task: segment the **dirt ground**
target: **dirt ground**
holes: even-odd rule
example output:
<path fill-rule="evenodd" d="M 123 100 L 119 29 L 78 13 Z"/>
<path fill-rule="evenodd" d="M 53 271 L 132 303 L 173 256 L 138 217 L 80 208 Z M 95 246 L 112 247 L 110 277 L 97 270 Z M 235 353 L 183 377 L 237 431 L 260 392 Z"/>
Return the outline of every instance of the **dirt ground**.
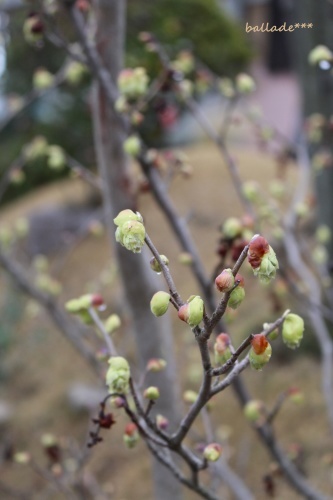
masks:
<path fill-rule="evenodd" d="M 6 276 L 2 273 L 0 307 L 3 315 L 8 304 L 16 305 L 19 311 L 25 308 L 25 313 L 13 313 L 14 318 L 8 319 L 5 328 L 10 337 L 1 355 L 0 399 L 7 401 L 13 407 L 14 413 L 10 421 L 0 429 L 3 443 L 12 440 L 18 450 L 29 449 L 40 465 L 47 462 L 41 451 L 40 438 L 44 432 L 53 433 L 69 445 L 75 442 L 84 448 L 88 430 L 89 412 L 72 408 L 68 401 L 68 387 L 78 382 L 97 386 L 98 382 L 87 366 L 51 323 L 43 311 L 37 312 L 32 304 L 14 289 Z M 312 483 L 333 497 L 332 441 L 330 437 L 320 385 L 319 365 L 317 358 L 296 352 L 284 359 L 281 355 L 265 368 L 264 374 L 247 370 L 243 376 L 255 399 L 264 399 L 268 406 L 272 405 L 280 392 L 291 386 L 297 386 L 305 395 L 304 404 L 297 405 L 287 402 L 275 424 L 276 433 L 283 447 L 292 451 L 297 444 L 303 449 L 304 470 Z M 176 179 L 170 192 L 180 213 L 190 217 L 190 227 L 208 272 L 212 272 L 218 260 L 215 253 L 219 225 L 227 216 L 240 214 L 241 210 L 228 176 L 217 152 L 212 147 L 202 144 L 190 148 L 187 153 L 194 168 L 194 176 L 186 180 Z M 105 433 L 105 442 L 93 450 L 85 468 L 87 481 L 92 481 L 92 474 L 96 477 L 109 498 L 116 500 L 146 500 L 154 498 L 150 476 L 150 459 L 142 442 L 132 451 L 123 446 L 121 432 L 126 422 L 117 412 L 117 424 L 109 433 Z M 242 415 L 231 389 L 217 397 L 211 415 L 230 463 L 247 482 L 258 500 L 268 498 L 263 490 L 262 477 L 268 472 L 271 459 Z M 52 268 L 63 285 L 63 292 L 59 299 L 62 304 L 66 299 L 80 295 L 88 283 L 94 283 L 101 269 L 115 270 L 106 237 L 87 237 L 74 251 L 53 259 Z M 144 216 L 147 229 L 160 252 L 168 255 L 180 293 L 185 296 L 199 292 L 187 267 L 178 263 L 179 246 L 173 240 L 170 230 L 148 193 L 140 198 L 140 211 Z M 58 204 L 78 202 L 86 196 L 86 189 L 76 179 L 41 189 L 2 211 L 3 220 L 9 223 L 21 214 L 26 215 L 48 204 Z M 275 317 L 262 289 L 253 281 L 250 293 L 230 327 L 230 332 L 236 344 L 247 334 L 258 331 L 262 322 L 271 320 Z M 173 314 L 178 364 L 183 380 L 183 389 L 195 389 L 199 386 L 194 379 L 197 372 L 198 360 L 193 340 Z M 239 160 L 243 179 L 258 178 L 264 187 L 275 172 L 275 166 L 269 157 L 251 151 L 233 151 Z M 24 465 L 2 465 L 0 485 L 4 482 L 14 488 L 25 491 L 43 486 L 44 479 Z M 121 310 L 118 282 L 116 278 L 102 289 L 108 304 L 108 313 Z M 133 342 L 123 328 L 114 339 L 132 360 L 135 350 Z M 279 477 L 276 498 L 292 500 L 298 498 Z M 62 494 L 49 492 L 49 498 L 62 498 Z M 193 499 L 198 497 L 186 491 L 183 498 Z M 10 494 L 0 493 L 0 499 L 13 498 Z M 222 487 L 221 498 L 231 498 Z M 47 498 L 35 493 L 30 499 Z"/>

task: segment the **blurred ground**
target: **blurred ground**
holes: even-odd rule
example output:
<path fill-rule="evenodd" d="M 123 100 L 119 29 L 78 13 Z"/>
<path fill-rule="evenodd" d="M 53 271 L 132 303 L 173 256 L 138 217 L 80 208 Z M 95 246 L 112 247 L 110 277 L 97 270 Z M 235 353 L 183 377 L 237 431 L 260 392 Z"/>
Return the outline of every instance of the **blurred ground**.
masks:
<path fill-rule="evenodd" d="M 1 430 L 3 441 L 13 439 L 18 449 L 31 449 L 40 463 L 46 462 L 40 451 L 39 439 L 42 433 L 51 432 L 60 437 L 76 439 L 83 446 L 86 440 L 88 412 L 73 409 L 68 402 L 68 387 L 74 383 L 96 384 L 96 380 L 84 363 L 50 323 L 42 311 L 36 315 L 30 303 L 27 314 L 15 316 L 8 328 L 11 334 L 1 358 L 1 371 L 0 398 L 10 403 L 15 411 L 10 423 Z M 288 449 L 295 443 L 303 448 L 304 467 L 313 484 L 333 495 L 333 468 L 322 458 L 332 450 L 323 401 L 320 392 L 320 375 L 317 360 L 296 351 L 286 358 L 278 355 L 265 369 L 264 375 L 249 370 L 242 376 L 255 398 L 262 398 L 269 406 L 273 404 L 278 394 L 292 385 L 298 386 L 306 395 L 304 404 L 299 406 L 287 402 L 276 423 L 276 431 L 284 447 Z M 190 216 L 190 226 L 208 272 L 212 272 L 218 260 L 215 254 L 219 225 L 226 216 L 241 214 L 228 176 L 217 152 L 212 147 L 203 144 L 190 148 L 188 152 L 195 173 L 189 180 L 176 180 L 170 191 L 182 216 Z M 105 442 L 94 449 L 86 470 L 94 473 L 111 498 L 117 500 L 144 500 L 153 498 L 149 476 L 149 457 L 142 442 L 135 450 L 128 450 L 123 447 L 121 433 L 126 422 L 119 416 L 117 425 L 108 433 L 104 432 Z M 250 486 L 258 499 L 269 498 L 263 491 L 262 478 L 268 471 L 271 460 L 244 419 L 230 389 L 218 397 L 211 414 L 231 463 Z M 64 285 L 61 302 L 81 294 L 85 283 L 95 281 L 100 270 L 112 267 L 106 237 L 96 238 L 88 237 L 71 253 L 55 256 L 51 267 Z M 140 206 L 149 233 L 160 252 L 168 255 L 179 290 L 185 296 L 199 292 L 187 269 L 176 262 L 179 249 L 174 243 L 168 227 L 149 195 L 142 195 Z M 86 190 L 79 182 L 71 179 L 35 192 L 2 213 L 3 219 L 9 222 L 23 213 L 27 215 L 45 204 L 72 204 L 85 198 Z M 263 321 L 268 321 L 276 317 L 262 289 L 252 281 L 250 291 L 235 321 L 231 323 L 229 332 L 237 344 L 247 334 L 258 331 Z M 177 356 L 184 382 L 183 387 L 197 389 L 198 357 L 194 342 L 186 328 L 173 315 Z M 269 157 L 250 150 L 233 152 L 239 159 L 243 179 L 257 178 L 264 187 L 275 172 L 275 166 Z M 23 466 L 3 467 L 2 481 L 28 491 L 32 484 L 40 486 L 43 480 Z M 102 290 L 109 305 L 107 312 L 123 312 L 117 279 Z M 1 312 L 9 300 L 23 306 L 23 297 L 14 290 L 6 277 L 2 273 L 0 282 L 5 293 L 1 297 Z M 133 360 L 135 346 L 124 329 L 115 336 L 118 346 Z M 292 500 L 298 498 L 279 478 L 276 498 Z M 198 498 L 190 493 L 186 493 L 185 498 Z M 291 171 L 290 180 L 291 186 L 295 175 Z M 221 497 L 228 498 L 222 490 Z M 57 492 L 53 498 L 61 498 Z"/>

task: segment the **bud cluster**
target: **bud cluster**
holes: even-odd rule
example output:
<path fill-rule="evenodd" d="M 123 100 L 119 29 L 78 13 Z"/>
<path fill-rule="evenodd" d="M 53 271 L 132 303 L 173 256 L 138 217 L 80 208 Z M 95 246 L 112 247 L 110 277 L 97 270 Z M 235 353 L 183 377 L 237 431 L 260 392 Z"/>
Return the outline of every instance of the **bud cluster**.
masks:
<path fill-rule="evenodd" d="M 117 393 L 124 394 L 128 392 L 129 388 L 130 372 L 130 368 L 128 363 L 126 359 L 120 356 L 116 356 L 110 358 L 108 362 L 109 366 L 108 370 L 106 374 L 106 384 L 108 387 L 109 393 Z"/>
<path fill-rule="evenodd" d="M 144 225 L 143 224 L 143 220 L 139 212 L 135 213 L 128 209 L 120 212 L 114 220 L 114 222 L 117 227 L 116 234 L 116 241 L 126 248 L 134 253 L 140 253 L 143 246 L 146 234 Z"/>
<path fill-rule="evenodd" d="M 277 269 L 280 268 L 274 251 L 268 243 L 266 239 L 259 235 L 254 237 L 251 241 L 249 245 L 248 260 L 250 264 L 253 269 L 254 273 L 259 279 L 261 283 L 268 284 L 271 280 L 275 278 Z"/>

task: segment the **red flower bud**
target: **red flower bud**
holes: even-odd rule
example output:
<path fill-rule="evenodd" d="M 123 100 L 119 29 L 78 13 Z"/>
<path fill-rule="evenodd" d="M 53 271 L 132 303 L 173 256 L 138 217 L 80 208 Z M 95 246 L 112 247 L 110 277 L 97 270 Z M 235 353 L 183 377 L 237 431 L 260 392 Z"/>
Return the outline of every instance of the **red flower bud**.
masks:
<path fill-rule="evenodd" d="M 131 422 L 127 424 L 125 428 L 125 434 L 128 436 L 133 436 L 137 431 L 137 427 L 135 423 Z"/>
<path fill-rule="evenodd" d="M 217 277 L 215 280 L 215 284 L 218 291 L 223 292 L 227 292 L 231 291 L 234 286 L 235 282 L 235 280 L 231 269 L 224 269 Z"/>
<path fill-rule="evenodd" d="M 187 322 L 189 315 L 189 304 L 187 303 L 181 306 L 178 311 L 178 316 L 182 321 Z"/>
<path fill-rule="evenodd" d="M 266 239 L 262 236 L 258 236 L 252 240 L 249 245 L 248 260 L 252 268 L 255 269 L 259 267 L 262 259 L 265 254 L 269 252 L 269 245 Z"/>
<path fill-rule="evenodd" d="M 93 294 L 91 298 L 91 306 L 97 308 L 103 305 L 104 305 L 104 301 L 103 297 L 99 294 Z"/>
<path fill-rule="evenodd" d="M 269 344 L 267 340 L 265 335 L 261 334 L 256 334 L 258 335 L 254 335 L 251 344 L 255 354 L 259 355 L 264 353 L 266 349 Z"/>

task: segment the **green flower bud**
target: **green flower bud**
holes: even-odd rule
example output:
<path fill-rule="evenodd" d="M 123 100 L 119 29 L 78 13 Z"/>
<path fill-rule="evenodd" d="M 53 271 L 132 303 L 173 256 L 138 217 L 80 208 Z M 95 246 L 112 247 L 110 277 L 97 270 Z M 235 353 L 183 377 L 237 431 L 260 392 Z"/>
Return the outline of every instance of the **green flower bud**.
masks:
<path fill-rule="evenodd" d="M 58 440 L 57 439 L 54 435 L 49 433 L 46 433 L 41 436 L 41 443 L 43 447 L 47 448 L 55 446 L 58 444 Z"/>
<path fill-rule="evenodd" d="M 244 407 L 244 414 L 245 416 L 250 422 L 258 424 L 262 423 L 265 419 L 265 407 L 262 401 L 258 400 L 250 400 Z"/>
<path fill-rule="evenodd" d="M 141 67 L 138 67 L 134 69 L 126 68 L 121 71 L 118 78 L 118 87 L 121 94 L 130 100 L 137 99 L 145 94 L 147 90 L 149 81 L 145 68 Z"/>
<path fill-rule="evenodd" d="M 33 140 L 24 147 L 24 151 L 23 151 L 25 158 L 27 162 L 31 162 L 35 161 L 48 154 L 48 144 L 46 139 L 42 136 L 36 136 Z"/>
<path fill-rule="evenodd" d="M 48 147 L 48 158 L 47 163 L 48 167 L 54 170 L 62 170 L 66 165 L 66 155 L 62 147 L 61 147 L 57 145 L 52 145 Z"/>
<path fill-rule="evenodd" d="M 193 258 L 191 254 L 187 252 L 181 252 L 183 253 L 179 254 L 178 259 L 179 262 L 184 265 L 191 265 L 193 262 Z"/>
<path fill-rule="evenodd" d="M 140 140 L 137 136 L 133 135 L 131 135 L 124 141 L 123 146 L 124 151 L 129 155 L 135 157 L 139 155 L 141 148 L 141 144 Z"/>
<path fill-rule="evenodd" d="M 319 265 L 323 265 L 327 263 L 329 259 L 329 254 L 325 246 L 321 245 L 317 244 L 319 245 L 316 245 L 312 252 L 312 256 L 315 263 Z"/>
<path fill-rule="evenodd" d="M 278 179 L 276 179 L 269 183 L 269 190 L 272 196 L 278 199 L 282 199 L 284 196 L 286 192 L 286 187 L 284 182 Z"/>
<path fill-rule="evenodd" d="M 191 296 L 188 300 L 188 302 L 182 306 L 180 308 L 178 312 L 178 317 L 183 321 L 190 325 L 192 329 L 193 328 L 198 325 L 199 325 L 203 318 L 204 310 L 204 303 L 200 296 Z"/>
<path fill-rule="evenodd" d="M 23 172 L 22 168 L 18 167 L 16 168 L 15 168 L 9 173 L 9 177 L 10 183 L 16 185 L 20 185 L 25 181 L 26 177 L 25 173 Z"/>
<path fill-rule="evenodd" d="M 68 84 L 72 86 L 76 86 L 80 84 L 85 76 L 88 74 L 88 67 L 83 64 L 77 61 L 73 61 L 71 62 L 70 62 L 66 69 L 65 77 Z"/>
<path fill-rule="evenodd" d="M 276 277 L 276 272 L 279 267 L 278 261 L 275 253 L 271 246 L 269 246 L 269 251 L 263 255 L 259 268 L 253 269 L 255 275 L 258 276 L 260 282 L 264 284 L 269 284 L 271 280 Z"/>
<path fill-rule="evenodd" d="M 138 442 L 140 437 L 139 434 L 136 424 L 135 425 L 132 421 L 130 423 L 126 425 L 125 432 L 123 436 L 123 439 L 126 446 L 130 449 L 134 448 Z"/>
<path fill-rule="evenodd" d="M 226 78 L 220 78 L 218 81 L 218 86 L 219 90 L 223 96 L 229 99 L 234 97 L 235 96 L 235 92 L 232 80 L 229 78 L 224 77 Z"/>
<path fill-rule="evenodd" d="M 15 223 L 15 229 L 16 233 L 19 238 L 24 238 L 28 235 L 29 231 L 29 223 L 28 219 L 24 218 L 25 217 L 21 217 L 17 219 Z"/>
<path fill-rule="evenodd" d="M 126 359 L 122 357 L 116 356 L 117 357 L 112 357 L 108 360 L 109 366 L 108 370 L 106 374 L 106 384 L 108 387 L 109 393 L 119 393 L 123 394 L 127 393 L 129 388 L 130 372 L 130 368 L 128 363 Z"/>
<path fill-rule="evenodd" d="M 319 45 L 315 47 L 315 48 L 311 50 L 308 57 L 308 61 L 310 65 L 315 66 L 319 64 L 322 61 L 332 62 L 333 58 L 333 54 L 332 53 L 328 47 L 324 45 Z"/>
<path fill-rule="evenodd" d="M 295 387 L 291 387 L 287 392 L 289 400 L 296 404 L 300 404 L 304 402 L 304 395 L 299 389 Z"/>
<path fill-rule="evenodd" d="M 224 223 L 222 227 L 222 231 L 225 237 L 229 239 L 233 239 L 242 234 L 243 226 L 240 220 L 236 218 L 232 217 L 229 217 Z"/>
<path fill-rule="evenodd" d="M 154 256 L 150 261 L 150 266 L 152 270 L 158 273 L 160 273 L 162 272 L 162 268 L 161 268 L 159 263 Z M 165 255 L 161 255 L 159 256 L 162 262 L 167 266 L 169 265 L 169 261 L 167 257 Z"/>
<path fill-rule="evenodd" d="M 206 460 L 214 462 L 218 460 L 220 457 L 222 452 L 222 448 L 219 444 L 215 443 L 211 443 L 205 447 L 203 454 Z"/>
<path fill-rule="evenodd" d="M 147 371 L 155 372 L 159 372 L 165 369 L 167 364 L 167 363 L 164 359 L 158 358 L 153 358 L 148 361 L 146 368 Z"/>
<path fill-rule="evenodd" d="M 272 348 L 269 342 L 266 348 L 263 353 L 257 355 L 253 347 L 252 346 L 249 352 L 249 358 L 251 367 L 258 371 L 262 370 L 264 366 L 268 363 L 271 357 L 272 352 Z"/>
<path fill-rule="evenodd" d="M 121 320 L 119 316 L 116 314 L 111 314 L 106 320 L 104 324 L 105 330 L 110 334 L 112 333 L 119 328 L 120 328 L 121 324 Z"/>
<path fill-rule="evenodd" d="M 259 186 L 257 182 L 253 181 L 248 181 L 243 183 L 242 189 L 243 193 L 247 200 L 253 202 L 257 201 L 259 194 Z"/>
<path fill-rule="evenodd" d="M 194 60 L 193 56 L 190 51 L 183 50 L 178 54 L 177 59 L 172 62 L 171 64 L 174 69 L 184 74 L 185 75 L 191 73 L 194 69 Z"/>
<path fill-rule="evenodd" d="M 187 79 L 183 79 L 183 80 L 179 82 L 178 87 L 177 87 L 179 95 L 182 100 L 185 100 L 191 97 L 193 93 L 193 82 Z"/>
<path fill-rule="evenodd" d="M 304 320 L 299 316 L 295 314 L 291 313 L 286 316 L 284 320 L 282 328 L 282 337 L 283 341 L 289 348 L 294 349 L 298 347 L 303 337 L 304 329 Z"/>
<path fill-rule="evenodd" d="M 121 211 L 118 215 L 113 221 L 116 226 L 120 227 L 125 223 L 131 221 L 137 221 L 142 223 L 143 221 L 142 217 L 138 212 L 136 213 L 129 209 L 128 209 Z"/>
<path fill-rule="evenodd" d="M 37 90 L 45 90 L 49 88 L 53 85 L 54 80 L 54 76 L 49 71 L 44 68 L 38 68 L 35 72 L 33 76 L 33 87 Z"/>
<path fill-rule="evenodd" d="M 160 396 L 159 390 L 158 388 L 154 386 L 149 386 L 144 392 L 144 397 L 149 400 L 152 401 L 156 401 Z"/>
<path fill-rule="evenodd" d="M 215 363 L 221 365 L 225 363 L 231 356 L 232 355 L 229 345 L 230 347 L 230 340 L 229 335 L 225 334 L 226 333 L 222 333 L 217 336 L 214 346 L 214 353 Z"/>
<path fill-rule="evenodd" d="M 238 92 L 242 94 L 248 94 L 254 92 L 256 89 L 256 85 L 252 77 L 244 73 L 241 73 L 237 75 L 236 80 L 236 87 Z"/>
<path fill-rule="evenodd" d="M 243 301 L 245 297 L 245 291 L 243 287 L 239 286 L 237 286 L 231 293 L 229 298 L 228 305 L 230 307 L 233 309 L 237 309 Z"/>
<path fill-rule="evenodd" d="M 170 300 L 171 297 L 169 293 L 162 291 L 158 291 L 160 292 L 155 293 L 151 300 L 150 304 L 151 312 L 157 317 L 164 315 L 168 309 L 169 304 Z"/>
<path fill-rule="evenodd" d="M 324 244 L 328 243 L 331 239 L 331 235 L 332 236 L 330 228 L 326 225 L 324 224 L 322 224 L 317 228 L 316 233 L 316 238 L 319 243 Z"/>
<path fill-rule="evenodd" d="M 18 464 L 23 465 L 28 464 L 31 460 L 31 455 L 27 452 L 16 452 L 13 457 L 13 461 Z"/>
<path fill-rule="evenodd" d="M 38 14 L 32 14 L 24 21 L 23 28 L 23 34 L 26 42 L 32 45 L 37 45 L 43 39 L 43 35 L 44 27 L 42 22 Z"/>
<path fill-rule="evenodd" d="M 116 233 L 116 240 L 123 246 L 134 253 L 140 253 L 143 246 L 146 234 L 145 232 L 145 228 L 142 223 L 134 220 L 126 222 L 121 226 L 117 228 Z"/>
<path fill-rule="evenodd" d="M 189 404 L 193 404 L 197 399 L 198 395 L 195 391 L 191 390 L 188 390 L 184 392 L 183 397 L 184 402 Z"/>

